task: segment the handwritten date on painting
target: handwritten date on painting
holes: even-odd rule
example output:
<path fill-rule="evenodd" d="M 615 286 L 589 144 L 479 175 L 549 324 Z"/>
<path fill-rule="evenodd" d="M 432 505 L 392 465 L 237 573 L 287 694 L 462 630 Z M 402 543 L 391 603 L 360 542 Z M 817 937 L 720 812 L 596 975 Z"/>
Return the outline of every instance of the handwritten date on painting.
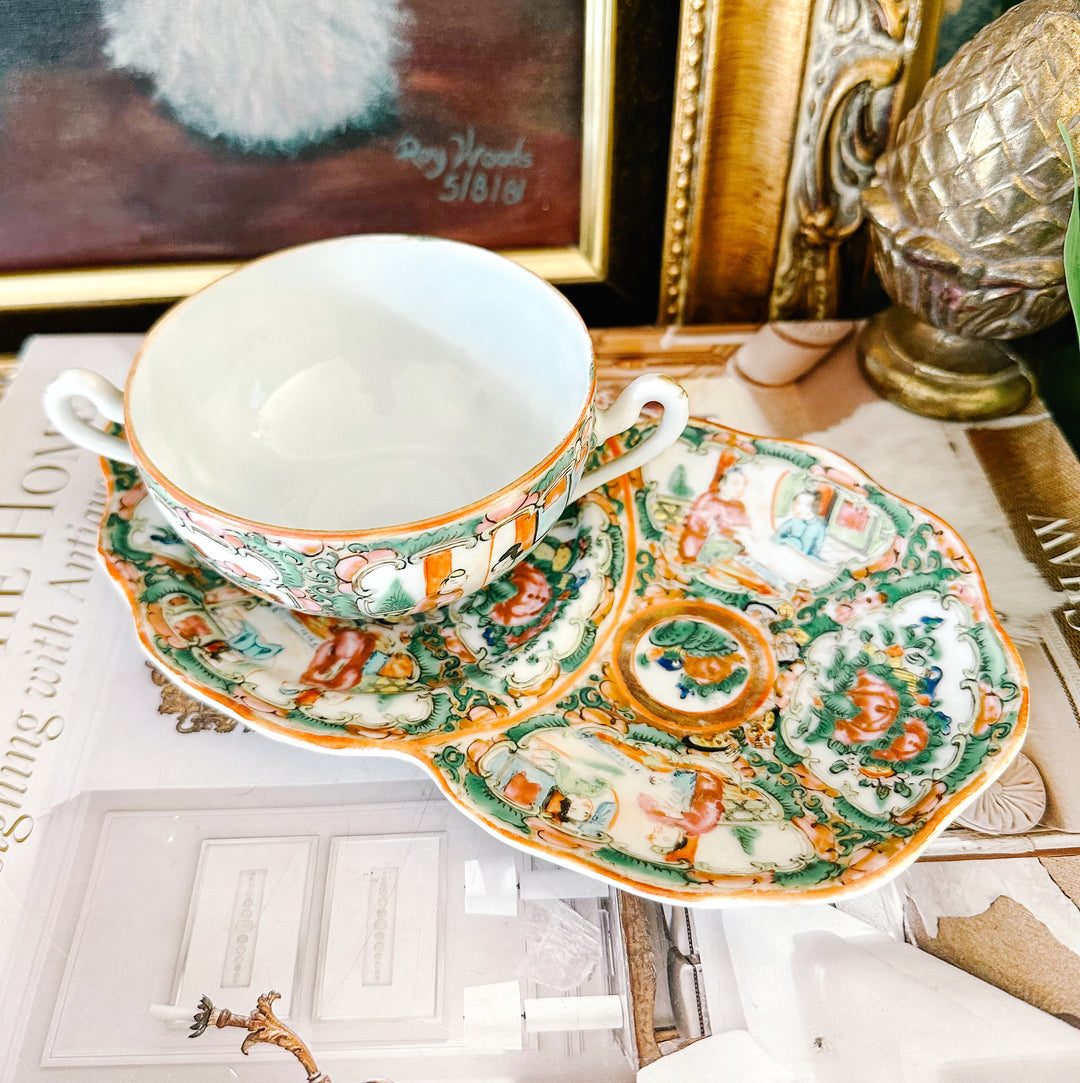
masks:
<path fill-rule="evenodd" d="M 523 201 L 527 187 L 527 171 L 532 168 L 534 160 L 532 152 L 526 148 L 525 137 L 520 135 L 512 147 L 492 147 L 477 139 L 474 128 L 470 127 L 464 132 L 453 132 L 445 145 L 426 144 L 414 135 L 406 134 L 397 143 L 394 154 L 397 160 L 411 163 L 436 190 L 436 198 L 441 202 L 471 205 L 492 205 L 515 206 Z"/>

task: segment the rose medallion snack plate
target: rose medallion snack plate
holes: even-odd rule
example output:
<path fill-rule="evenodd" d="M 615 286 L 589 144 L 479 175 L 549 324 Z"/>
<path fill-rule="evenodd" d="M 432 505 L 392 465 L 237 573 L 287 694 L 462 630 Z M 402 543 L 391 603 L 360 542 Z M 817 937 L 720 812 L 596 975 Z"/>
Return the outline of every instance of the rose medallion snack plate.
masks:
<path fill-rule="evenodd" d="M 1027 693 L 1020 661 L 995 619 L 974 560 L 956 534 L 940 520 L 882 490 L 846 459 L 811 445 L 748 436 L 708 422 L 693 420 L 674 446 L 641 470 L 582 497 L 512 573 L 452 606 L 398 622 L 358 621 L 288 611 L 246 592 L 206 568 L 164 525 L 133 468 L 106 461 L 110 495 L 99 544 L 106 567 L 123 589 L 150 660 L 186 690 L 273 737 L 338 753 L 403 753 L 425 766 L 454 804 L 506 841 L 657 900 L 702 905 L 828 900 L 878 885 L 913 859 L 966 802 L 997 776 L 1020 748 L 1026 723 Z M 646 430 L 635 428 L 607 442 L 602 457 L 639 441 Z"/>

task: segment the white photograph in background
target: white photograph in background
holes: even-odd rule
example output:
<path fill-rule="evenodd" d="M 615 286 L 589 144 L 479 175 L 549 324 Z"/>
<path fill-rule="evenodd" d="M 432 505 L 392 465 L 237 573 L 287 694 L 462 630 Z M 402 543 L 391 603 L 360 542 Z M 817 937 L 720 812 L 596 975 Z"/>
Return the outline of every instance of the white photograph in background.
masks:
<path fill-rule="evenodd" d="M 434 1019 L 438 1014 L 439 973 L 438 932 L 442 925 L 442 840 L 439 834 L 365 837 L 340 837 L 332 839 L 314 1017 L 321 1020 L 372 1019 Z"/>
<path fill-rule="evenodd" d="M 198 870 L 178 976 L 174 1004 L 185 1006 L 195 1004 L 205 994 L 215 1003 L 226 1003 L 243 991 L 253 995 L 240 998 L 246 1001 L 271 988 L 282 994 L 274 1009 L 279 1018 L 289 1018 L 312 867 L 315 837 L 255 839 L 206 839 L 202 844 Z M 293 968 L 283 967 L 283 962 L 292 959 Z"/>

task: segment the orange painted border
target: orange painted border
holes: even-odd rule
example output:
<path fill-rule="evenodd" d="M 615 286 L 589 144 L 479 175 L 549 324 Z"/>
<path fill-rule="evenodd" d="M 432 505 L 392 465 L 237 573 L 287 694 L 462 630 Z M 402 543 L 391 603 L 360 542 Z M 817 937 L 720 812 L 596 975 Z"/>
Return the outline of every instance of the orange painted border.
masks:
<path fill-rule="evenodd" d="M 613 678 L 633 707 L 670 732 L 684 737 L 716 735 L 734 728 L 747 720 L 767 702 L 776 680 L 776 662 L 763 634 L 744 618 L 738 633 L 720 623 L 714 614 L 726 612 L 723 607 L 707 600 L 684 599 L 660 602 L 637 610 L 632 620 L 620 625 L 615 639 Z M 715 622 L 744 647 L 742 640 L 753 640 L 763 663 L 756 673 L 751 673 L 744 690 L 726 706 L 706 712 L 682 712 L 689 722 L 672 721 L 656 708 L 666 708 L 670 714 L 680 714 L 652 696 L 633 676 L 632 656 L 637 638 L 646 628 L 668 618 L 676 618 L 682 614 Z"/>

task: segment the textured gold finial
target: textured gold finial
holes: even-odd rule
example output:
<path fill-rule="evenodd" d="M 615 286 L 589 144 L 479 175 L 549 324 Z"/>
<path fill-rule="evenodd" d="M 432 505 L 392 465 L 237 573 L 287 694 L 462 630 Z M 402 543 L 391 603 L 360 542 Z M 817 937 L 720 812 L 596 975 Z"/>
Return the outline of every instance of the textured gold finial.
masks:
<path fill-rule="evenodd" d="M 1066 149 L 1056 124 L 1062 119 L 1074 133 L 1080 126 L 1080 4 L 1074 0 L 1025 0 L 977 34 L 936 74 L 901 125 L 894 146 L 877 162 L 875 177 L 861 198 L 871 224 L 876 268 L 885 288 L 897 306 L 870 321 L 859 340 L 860 357 L 867 377 L 884 395 L 919 413 L 957 419 L 999 416 L 1024 407 L 1034 383 L 1015 353 L 1002 341 L 1029 334 L 1061 318 L 1069 309 L 1062 253 L 1074 182 Z"/>

